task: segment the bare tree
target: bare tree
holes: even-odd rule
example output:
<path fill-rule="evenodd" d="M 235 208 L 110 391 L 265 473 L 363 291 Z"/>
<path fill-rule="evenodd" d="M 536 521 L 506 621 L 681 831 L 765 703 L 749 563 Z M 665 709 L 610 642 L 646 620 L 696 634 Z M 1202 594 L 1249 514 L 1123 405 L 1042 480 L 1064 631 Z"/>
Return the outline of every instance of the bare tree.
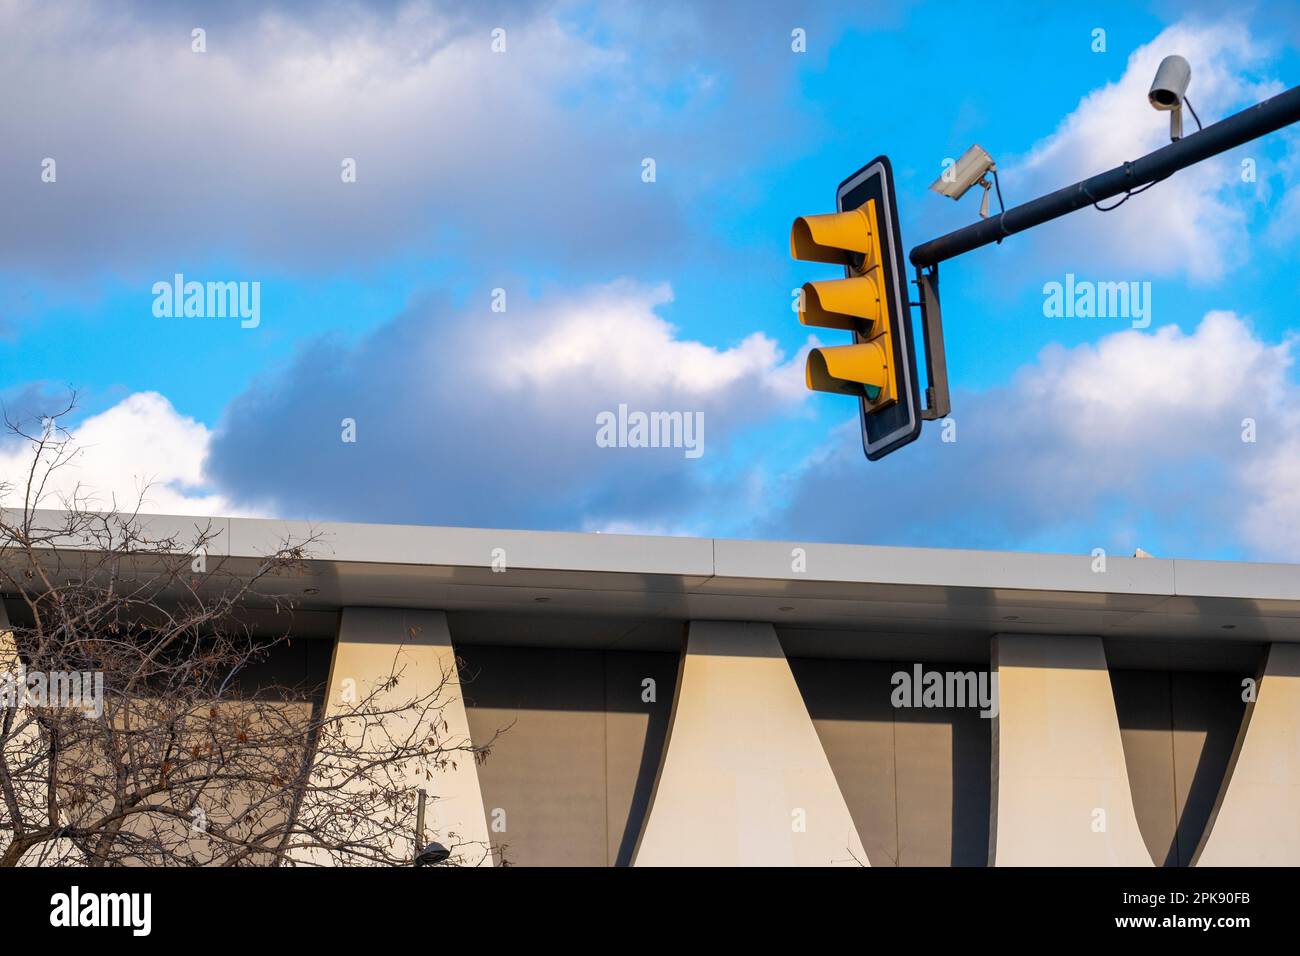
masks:
<path fill-rule="evenodd" d="M 485 759 L 491 745 L 449 738 L 442 714 L 458 684 L 451 668 L 436 685 L 403 696 L 400 653 L 386 679 L 358 691 L 353 701 L 326 700 L 323 682 L 284 685 L 259 679 L 268 656 L 288 645 L 293 609 L 274 585 L 308 561 L 317 538 L 282 542 L 275 552 L 253 562 L 209 559 L 217 532 L 197 523 L 193 538 L 154 532 L 139 508 L 94 510 L 82 488 L 52 492 L 58 475 L 79 453 L 60 422 L 72 403 L 33 428 L 4 416 L 11 440 L 27 443 L 32 465 L 12 483 L 0 474 L 0 556 L 0 586 L 14 612 L 7 633 L 0 620 L 0 767 L 0 865 L 403 865 L 412 861 L 416 784 L 431 783 L 452 763 Z M 436 833 L 458 863 L 477 863 L 490 852 L 451 833 Z M 269 636 L 252 622 L 274 612 L 282 623 Z"/>

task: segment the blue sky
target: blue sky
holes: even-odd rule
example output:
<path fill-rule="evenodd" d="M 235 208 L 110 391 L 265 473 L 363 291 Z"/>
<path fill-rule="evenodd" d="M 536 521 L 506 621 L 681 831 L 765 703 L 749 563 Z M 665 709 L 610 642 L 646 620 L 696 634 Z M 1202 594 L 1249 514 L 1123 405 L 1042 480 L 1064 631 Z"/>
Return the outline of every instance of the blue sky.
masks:
<path fill-rule="evenodd" d="M 1297 560 L 1300 550 L 1300 421 L 1292 360 L 1300 174 L 1300 134 L 1280 133 L 1182 173 L 1109 214 L 1088 210 L 942 266 L 956 442 L 929 424 L 920 442 L 877 464 L 862 458 L 850 402 L 804 391 L 801 367 L 810 336 L 789 309 L 792 288 L 833 272 L 789 259 L 787 231 L 794 216 L 831 209 L 837 182 L 879 153 L 892 158 L 907 247 L 976 219 L 978 189 L 956 204 L 927 190 L 944 162 L 977 141 L 997 159 L 1006 202 L 1018 203 L 1162 145 L 1168 126 L 1144 98 L 1156 62 L 1177 51 L 1192 62 L 1190 98 L 1207 124 L 1300 81 L 1298 17 L 1287 7 L 1090 4 L 1087 10 L 945 4 L 761 3 L 230 4 L 0 3 L 0 81 L 20 94 L 1 104 L 0 395 L 11 415 L 39 415 L 75 387 L 79 407 L 67 423 L 83 452 L 69 476 L 120 502 L 146 489 L 146 510 L 970 547 Z M 597 448 L 595 415 L 618 406 L 704 414 L 705 455 L 687 459 L 680 449 Z M 1044 316 L 1044 285 L 1065 278 L 1151 283 L 1151 323 Z M 190 279 L 261 283 L 260 321 L 154 316 L 152 286 L 180 272 Z M 0 482 L 21 477 L 22 444 L 0 439 Z M 342 419 L 356 420 L 356 442 L 341 440 Z M 806 53 L 791 50 L 794 29 L 806 31 Z M 505 289 L 506 311 L 492 311 L 493 289 Z M 356 182 L 341 181 L 346 159 L 356 160 Z"/>

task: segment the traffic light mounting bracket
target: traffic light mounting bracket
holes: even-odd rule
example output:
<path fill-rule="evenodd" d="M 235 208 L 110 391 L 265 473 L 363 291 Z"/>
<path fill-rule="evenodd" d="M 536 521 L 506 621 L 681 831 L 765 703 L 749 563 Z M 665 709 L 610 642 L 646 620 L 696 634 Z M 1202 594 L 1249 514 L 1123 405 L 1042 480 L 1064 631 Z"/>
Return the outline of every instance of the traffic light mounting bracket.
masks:
<path fill-rule="evenodd" d="M 938 420 L 948 417 L 951 409 L 938 285 L 938 264 L 927 270 L 917 267 L 915 281 L 920 293 L 920 303 L 926 361 L 927 385 L 925 393 L 925 406 L 921 411 L 921 419 L 926 420 Z"/>

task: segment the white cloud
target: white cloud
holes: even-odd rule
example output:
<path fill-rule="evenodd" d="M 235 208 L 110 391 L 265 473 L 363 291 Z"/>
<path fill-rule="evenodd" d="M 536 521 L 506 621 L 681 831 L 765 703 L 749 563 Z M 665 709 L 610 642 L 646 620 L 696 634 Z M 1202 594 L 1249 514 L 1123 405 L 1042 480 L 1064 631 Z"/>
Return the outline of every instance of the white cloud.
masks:
<path fill-rule="evenodd" d="M 1265 343 L 1233 312 L 1210 312 L 1190 335 L 1170 325 L 1149 333 L 1129 329 L 1074 348 L 1048 347 L 1006 387 L 954 396 L 956 442 L 942 443 L 940 425 L 930 424 L 918 443 L 876 465 L 862 462 L 854 421 L 811 457 L 794 483 L 791 507 L 774 520 L 767 533 L 798 537 L 919 545 L 1070 550 L 1146 548 L 1165 555 L 1196 556 L 1227 552 L 1263 559 L 1300 560 L 1300 414 L 1300 389 L 1290 378 L 1295 342 Z M 871 481 L 872 500 L 890 502 L 886 508 L 848 506 L 866 481 Z M 1243 442 L 1244 420 L 1254 420 L 1256 442 Z"/>
<path fill-rule="evenodd" d="M 1276 416 L 1272 429 L 1266 422 L 1259 441 L 1261 448 L 1257 463 L 1240 476 L 1243 512 L 1240 523 L 1240 534 L 1253 553 L 1265 559 L 1300 562 L 1300 417 L 1296 410 L 1300 395 L 1293 387 L 1285 397 L 1286 403 Z"/>
<path fill-rule="evenodd" d="M 1004 188 L 1024 197 L 1040 195 L 1135 159 L 1168 143 L 1168 115 L 1151 109 L 1146 96 L 1160 59 L 1175 52 L 1188 58 L 1193 71 L 1188 96 L 1206 126 L 1252 103 L 1282 91 L 1282 85 L 1274 80 L 1256 82 L 1251 75 L 1266 60 L 1267 44 L 1251 36 L 1243 22 L 1225 20 L 1217 22 L 1182 23 L 1169 27 L 1130 56 L 1122 78 L 1088 94 L 1051 135 L 1035 146 L 1026 157 L 1001 166 Z M 1181 272 L 1195 282 L 1216 281 L 1246 255 L 1246 214 L 1234 194 L 1241 186 L 1239 158 L 1220 156 L 1185 169 L 1107 214 L 1084 208 L 1060 222 L 1035 229 L 1041 254 L 1070 269 L 1120 269 L 1128 273 L 1167 275 Z M 1184 134 L 1197 130 L 1190 112 L 1184 109 Z"/>
<path fill-rule="evenodd" d="M 1038 364 L 1023 371 L 1016 386 L 1024 398 L 1045 411 L 1065 433 L 1069 441 L 1082 447 L 1118 449 L 1144 444 L 1167 433 L 1171 425 L 1189 425 L 1214 419 L 1236 407 L 1252 391 L 1265 390 L 1270 396 L 1282 394 L 1286 387 L 1284 372 L 1289 361 L 1290 345 L 1266 346 L 1234 313 L 1217 311 L 1208 313 L 1192 335 L 1184 334 L 1177 326 L 1167 325 L 1148 335 L 1130 329 L 1108 335 L 1096 343 L 1069 349 L 1052 345 L 1039 356 Z M 1166 435 L 1170 441 L 1184 436 Z"/>
<path fill-rule="evenodd" d="M 488 337 L 478 348 L 478 357 L 501 389 L 566 387 L 578 379 L 590 387 L 635 391 L 641 378 L 649 390 L 662 395 L 675 395 L 696 403 L 712 396 L 723 396 L 750 378 L 759 390 L 788 401 L 798 400 L 804 393 L 801 380 L 784 361 L 775 341 L 762 333 L 753 333 L 732 348 L 718 349 L 697 341 L 680 339 L 675 328 L 654 310 L 673 301 L 671 289 L 666 283 L 650 286 L 621 281 L 581 292 L 570 307 L 560 299 L 552 303 L 553 314 L 537 335 L 522 340 L 509 320 L 476 328 L 476 334 Z"/>
<path fill-rule="evenodd" d="M 622 281 L 590 288 L 552 290 L 537 300 L 509 299 L 507 313 L 423 302 L 351 347 L 326 338 L 303 349 L 290 368 L 264 378 L 230 405 L 213 442 L 208 468 L 227 493 L 289 516 L 501 526 L 602 528 L 633 520 L 641 527 L 715 526 L 745 513 L 743 463 L 728 456 L 738 438 L 751 428 L 802 408 L 801 354 L 787 360 L 772 340 L 758 333 L 726 348 L 686 339 L 656 311 L 671 299 L 669 287 Z M 703 417 L 703 455 L 688 458 L 683 448 L 613 448 L 597 446 L 597 415 L 616 412 L 621 404 L 631 412 L 674 412 Z M 340 441 L 342 419 L 356 420 L 356 444 Z"/>
<path fill-rule="evenodd" d="M 69 460 L 50 473 L 41 507 L 60 507 L 74 497 L 90 509 L 140 510 L 151 513 L 215 516 L 252 513 L 212 490 L 202 470 L 211 432 L 199 422 L 178 413 L 167 399 L 153 391 L 133 394 L 103 412 L 86 418 L 70 430 L 69 441 L 75 452 Z M 27 475 L 32 462 L 32 448 L 26 441 L 11 439 L 0 445 L 0 485 L 9 485 L 9 494 L 0 498 L 6 507 L 20 506 L 27 488 Z"/>

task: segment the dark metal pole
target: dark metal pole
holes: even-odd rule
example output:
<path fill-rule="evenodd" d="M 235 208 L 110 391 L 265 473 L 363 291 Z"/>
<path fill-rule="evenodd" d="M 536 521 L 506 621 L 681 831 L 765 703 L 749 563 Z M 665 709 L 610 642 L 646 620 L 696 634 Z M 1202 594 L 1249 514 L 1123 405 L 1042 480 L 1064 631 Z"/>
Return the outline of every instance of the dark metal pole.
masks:
<path fill-rule="evenodd" d="M 415 842 L 414 855 L 417 859 L 425 847 L 425 825 L 427 793 L 422 786 L 418 792 L 417 817 L 415 831 Z"/>
<path fill-rule="evenodd" d="M 949 416 L 951 408 L 938 286 L 938 266 L 926 271 L 918 268 L 916 282 L 920 291 L 928 385 L 926 389 L 926 406 L 922 411 L 922 418 L 926 420 L 939 420 Z"/>
<path fill-rule="evenodd" d="M 918 268 L 928 267 L 1090 205 L 1166 177 L 1177 171 L 1300 120 L 1300 86 L 1275 96 L 1138 159 L 1010 209 L 999 215 L 928 241 L 912 249 L 908 258 Z"/>

